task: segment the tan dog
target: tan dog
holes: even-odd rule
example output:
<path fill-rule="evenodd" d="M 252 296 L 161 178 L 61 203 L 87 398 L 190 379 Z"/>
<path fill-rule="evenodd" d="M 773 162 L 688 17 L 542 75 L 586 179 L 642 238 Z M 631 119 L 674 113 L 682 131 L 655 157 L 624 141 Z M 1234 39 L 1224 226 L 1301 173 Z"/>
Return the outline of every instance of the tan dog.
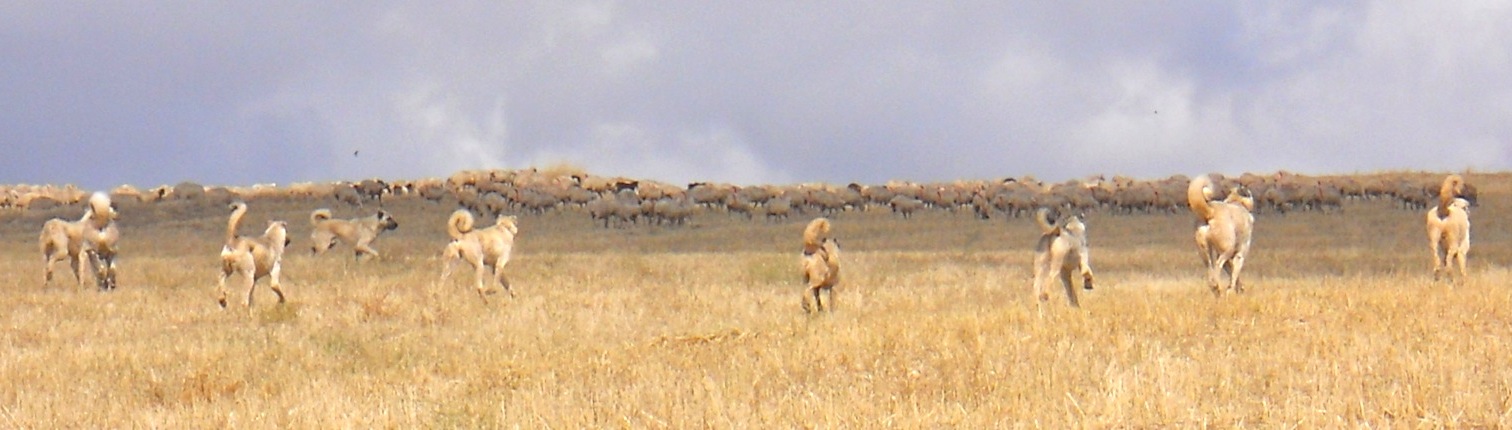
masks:
<path fill-rule="evenodd" d="M 396 229 L 399 225 L 386 211 L 380 210 L 374 215 L 362 218 L 346 219 L 333 219 L 331 210 L 322 208 L 312 212 L 310 218 L 313 229 L 311 234 L 312 246 L 312 253 L 319 255 L 336 245 L 338 241 L 351 244 L 356 258 L 360 258 L 365 254 L 375 258 L 379 256 L 378 251 L 372 248 L 371 244 L 382 232 Z"/>
<path fill-rule="evenodd" d="M 52 219 L 45 222 L 39 238 L 39 246 L 44 258 L 44 285 L 51 282 L 55 263 L 67 260 L 79 285 L 83 286 L 83 276 L 86 260 L 93 270 L 97 286 L 101 290 L 113 290 L 116 286 L 116 266 L 115 261 L 119 231 L 114 222 L 118 215 L 107 194 L 97 191 L 89 198 L 86 213 L 77 221 L 67 221 L 60 219 Z"/>
<path fill-rule="evenodd" d="M 1440 203 L 1428 211 L 1426 218 L 1427 231 L 1434 260 L 1433 273 L 1435 282 L 1445 274 L 1452 278 L 1456 285 L 1463 285 L 1466 278 L 1466 258 L 1470 245 L 1469 201 L 1461 197 L 1467 185 L 1459 175 L 1450 175 L 1445 178 L 1439 193 Z M 1453 272 L 1456 267 L 1459 271 L 1457 278 Z"/>
<path fill-rule="evenodd" d="M 1236 190 L 1224 201 L 1211 201 L 1212 181 L 1206 174 L 1193 179 L 1189 184 L 1187 192 L 1189 207 L 1200 222 L 1194 235 L 1197 246 L 1207 268 L 1208 285 L 1215 295 L 1220 293 L 1221 276 L 1224 272 L 1229 275 L 1228 289 L 1236 293 L 1243 292 L 1240 276 L 1251 242 L 1254 219 L 1250 211 L 1254 201 L 1242 189 Z"/>
<path fill-rule="evenodd" d="M 1049 209 L 1041 208 L 1036 213 L 1035 220 L 1043 232 L 1035 248 L 1033 289 L 1035 295 L 1041 304 L 1049 300 L 1049 295 L 1046 289 L 1055 279 L 1059 280 L 1072 307 L 1079 307 L 1077 292 L 1073 284 L 1073 273 L 1079 273 L 1083 280 L 1083 289 L 1092 290 L 1094 283 L 1094 275 L 1089 263 L 1089 250 L 1086 228 L 1079 215 L 1068 216 L 1053 224 L 1048 218 Z"/>
<path fill-rule="evenodd" d="M 829 292 L 832 312 L 834 305 L 833 287 L 838 284 L 840 269 L 840 253 L 838 242 L 830 237 L 831 223 L 827 218 L 816 218 L 806 226 L 803 237 L 804 245 L 801 260 L 802 279 L 807 288 L 802 300 L 802 309 L 806 312 L 811 312 L 809 298 L 811 294 L 816 309 L 821 312 L 826 309 L 820 299 L 821 291 Z"/>
<path fill-rule="evenodd" d="M 281 269 L 281 258 L 289 242 L 286 221 L 270 221 L 269 225 L 262 236 L 255 237 L 237 236 L 236 231 L 242 218 L 248 209 L 246 203 L 237 200 L 229 206 L 232 210 L 228 223 L 225 244 L 220 254 L 222 265 L 222 272 L 219 278 L 219 294 L 218 303 L 223 309 L 227 307 L 227 295 L 226 280 L 235 274 L 245 280 L 247 291 L 246 305 L 251 312 L 256 280 L 267 277 L 271 288 L 277 296 L 279 303 L 285 303 L 285 297 L 281 289 L 280 277 Z"/>
<path fill-rule="evenodd" d="M 467 209 L 459 209 L 452 214 L 448 221 L 447 227 L 448 233 L 452 240 L 443 250 L 442 258 L 446 260 L 441 277 L 443 283 L 447 280 L 458 262 L 465 261 L 474 267 L 475 275 L 475 288 L 480 298 L 486 303 L 488 291 L 485 282 L 490 269 L 492 272 L 492 279 L 499 283 L 505 292 L 514 297 L 504 267 L 510 260 L 515 237 L 517 233 L 517 218 L 513 216 L 499 216 L 493 226 L 480 229 L 474 229 L 475 218 Z"/>

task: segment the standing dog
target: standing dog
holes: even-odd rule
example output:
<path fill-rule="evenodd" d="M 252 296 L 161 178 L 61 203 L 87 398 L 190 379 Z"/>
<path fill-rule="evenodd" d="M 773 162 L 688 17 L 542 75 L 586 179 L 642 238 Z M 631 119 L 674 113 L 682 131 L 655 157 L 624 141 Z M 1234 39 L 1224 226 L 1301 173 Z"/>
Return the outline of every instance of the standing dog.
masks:
<path fill-rule="evenodd" d="M 1470 202 L 1462 197 L 1467 186 L 1459 175 L 1450 175 L 1445 178 L 1439 193 L 1440 203 L 1428 211 L 1426 218 L 1427 231 L 1434 258 L 1433 274 L 1435 282 L 1445 275 L 1451 277 L 1457 285 L 1463 285 L 1466 277 L 1466 258 L 1470 245 L 1468 209 Z M 1457 266 L 1459 274 L 1455 277 L 1454 270 Z"/>
<path fill-rule="evenodd" d="M 821 291 L 829 292 L 832 311 L 834 306 L 833 287 L 838 284 L 840 268 L 840 251 L 837 241 L 830 237 L 831 223 L 827 218 L 816 218 L 805 227 L 803 238 L 803 253 L 800 261 L 803 281 L 807 288 L 802 300 L 802 308 L 806 313 L 810 311 L 809 295 L 811 295 L 817 311 L 824 311 L 824 307 L 820 299 Z"/>
<path fill-rule="evenodd" d="M 238 236 L 236 232 L 241 219 L 249 208 L 245 202 L 237 201 L 229 205 L 232 212 L 228 221 L 224 246 L 220 254 L 222 265 L 222 272 L 219 278 L 219 294 L 218 303 L 223 309 L 227 307 L 227 278 L 236 275 L 244 279 L 247 289 L 246 305 L 251 312 L 256 281 L 264 277 L 269 278 L 270 287 L 277 296 L 279 303 L 285 303 L 285 298 L 280 285 L 281 259 L 286 247 L 290 242 L 287 233 L 287 223 L 283 221 L 271 221 L 263 235 L 258 237 Z"/>
<path fill-rule="evenodd" d="M 55 263 L 67 260 L 79 285 L 83 285 L 83 273 L 86 261 L 94 271 L 97 287 L 101 290 L 113 290 L 116 286 L 116 270 L 115 259 L 119 234 L 115 221 L 118 215 L 107 194 L 97 191 L 89 198 L 86 213 L 77 221 L 67 221 L 60 219 L 52 219 L 45 222 L 39 238 L 39 246 L 44 258 L 44 285 L 51 282 Z"/>
<path fill-rule="evenodd" d="M 322 208 L 311 212 L 310 219 L 313 229 L 311 234 L 312 246 L 312 253 L 319 255 L 336 245 L 338 241 L 351 244 L 356 258 L 360 258 L 365 254 L 375 258 L 379 256 L 378 251 L 369 246 L 382 232 L 396 229 L 399 225 L 386 211 L 380 210 L 374 215 L 362 218 L 346 219 L 333 219 L 331 210 Z"/>
<path fill-rule="evenodd" d="M 1048 218 L 1049 209 L 1041 208 L 1036 213 L 1035 220 L 1043 232 L 1035 248 L 1033 286 L 1035 295 L 1041 304 L 1048 301 L 1049 295 L 1046 289 L 1053 281 L 1052 277 L 1059 280 L 1063 287 L 1069 303 L 1072 307 L 1079 307 L 1078 295 L 1072 280 L 1073 273 L 1079 272 L 1083 280 L 1083 289 L 1092 290 L 1094 283 L 1094 275 L 1089 263 L 1089 250 L 1085 226 L 1079 215 L 1068 216 L 1052 224 Z"/>
<path fill-rule="evenodd" d="M 446 282 L 458 262 L 465 261 L 474 267 L 475 275 L 475 290 L 486 305 L 488 291 L 484 281 L 490 269 L 492 272 L 492 278 L 501 285 L 504 291 L 509 293 L 510 297 L 514 297 L 503 267 L 509 262 L 517 231 L 517 218 L 513 216 L 499 216 L 493 226 L 480 229 L 474 229 L 475 218 L 467 209 L 459 209 L 452 214 L 447 223 L 448 234 L 453 239 L 443 250 L 442 257 L 445 261 L 440 282 Z"/>
<path fill-rule="evenodd" d="M 1199 222 L 1194 237 L 1199 251 L 1207 269 L 1208 284 L 1214 295 L 1221 294 L 1221 275 L 1226 272 L 1229 276 L 1228 289 L 1236 293 L 1242 292 L 1240 274 L 1251 243 L 1254 219 L 1249 209 L 1253 206 L 1253 199 L 1242 189 L 1233 191 L 1224 201 L 1209 201 L 1213 181 L 1206 175 L 1200 175 L 1189 183 L 1187 194 L 1189 206 Z"/>

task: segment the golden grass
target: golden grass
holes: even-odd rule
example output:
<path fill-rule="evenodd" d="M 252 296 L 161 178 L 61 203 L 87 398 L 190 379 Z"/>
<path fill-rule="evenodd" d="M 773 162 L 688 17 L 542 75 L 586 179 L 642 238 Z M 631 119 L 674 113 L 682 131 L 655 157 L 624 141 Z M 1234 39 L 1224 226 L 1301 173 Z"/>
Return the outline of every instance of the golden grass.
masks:
<path fill-rule="evenodd" d="M 1036 228 L 1030 219 L 977 221 L 964 214 L 924 214 L 905 222 L 881 212 L 837 215 L 834 228 L 847 258 L 833 313 L 806 317 L 799 308 L 798 243 L 805 218 L 782 224 L 734 221 L 721 214 L 701 214 L 688 229 L 595 230 L 581 212 L 523 217 L 512 278 L 519 298 L 483 305 L 469 289 L 470 275 L 437 285 L 447 206 L 401 201 L 390 206 L 402 227 L 377 241 L 386 252 L 381 262 L 353 262 L 350 254 L 309 255 L 304 218 L 317 203 L 257 202 L 244 225 L 258 231 L 270 214 L 295 222 L 284 274 L 291 303 L 277 307 L 263 285 L 253 314 L 218 309 L 213 295 L 223 210 L 160 207 L 123 211 L 120 290 L 106 294 L 66 283 L 43 288 L 35 242 L 40 215 L 0 215 L 0 381 L 0 427 L 338 428 L 493 427 L 552 428 L 898 427 L 917 428 L 1512 426 L 1512 297 L 1508 239 L 1506 175 L 1479 178 L 1484 206 L 1472 211 L 1471 280 L 1463 289 L 1432 281 L 1421 213 L 1388 209 L 1386 202 L 1351 202 L 1342 215 L 1307 214 L 1259 218 L 1245 294 L 1215 298 L 1204 288 L 1188 215 L 1087 218 L 1100 284 L 1075 311 L 1056 299 L 1041 309 L 1029 295 L 1029 265 Z"/>

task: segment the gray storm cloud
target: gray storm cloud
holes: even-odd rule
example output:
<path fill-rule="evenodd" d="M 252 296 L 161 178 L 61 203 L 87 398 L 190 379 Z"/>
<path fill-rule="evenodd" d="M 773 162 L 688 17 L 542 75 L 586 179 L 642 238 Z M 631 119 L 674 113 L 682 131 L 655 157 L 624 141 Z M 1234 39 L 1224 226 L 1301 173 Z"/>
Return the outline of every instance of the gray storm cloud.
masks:
<path fill-rule="evenodd" d="M 737 182 L 936 180 L 1030 175 L 1053 180 L 1103 173 L 1153 177 L 1200 172 L 1291 171 L 1337 173 L 1391 169 L 1512 169 L 1512 51 L 1512 5 L 1492 2 L 1171 2 L 1153 5 L 1106 2 L 1034 3 L 760 3 L 551 1 L 420 4 L 365 2 L 353 5 L 85 4 L 15 1 L 0 9 L 0 148 L 0 182 L 153 185 L 189 180 L 218 184 L 444 176 L 458 169 L 519 167 L 565 163 L 600 172 L 675 181 L 710 180 Z"/>

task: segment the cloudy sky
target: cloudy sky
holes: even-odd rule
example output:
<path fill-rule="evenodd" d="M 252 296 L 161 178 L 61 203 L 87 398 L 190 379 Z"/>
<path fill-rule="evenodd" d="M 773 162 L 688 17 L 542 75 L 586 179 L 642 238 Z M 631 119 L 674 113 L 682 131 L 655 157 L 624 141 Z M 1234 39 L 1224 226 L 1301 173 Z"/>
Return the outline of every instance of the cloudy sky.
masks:
<path fill-rule="evenodd" d="M 1391 169 L 1512 171 L 1512 1 L 1074 1 L 1052 2 L 699 1 L 261 2 L 65 2 L 22 0 L 0 3 L 0 183 L 73 183 L 89 188 L 193 182 L 224 184 L 445 176 L 457 170 L 571 164 L 595 172 L 675 181 L 710 180 L 744 183 L 925 181 L 1031 175 L 1051 181 L 1102 173 L 1149 177 L 1206 172 L 1349 172 Z"/>

